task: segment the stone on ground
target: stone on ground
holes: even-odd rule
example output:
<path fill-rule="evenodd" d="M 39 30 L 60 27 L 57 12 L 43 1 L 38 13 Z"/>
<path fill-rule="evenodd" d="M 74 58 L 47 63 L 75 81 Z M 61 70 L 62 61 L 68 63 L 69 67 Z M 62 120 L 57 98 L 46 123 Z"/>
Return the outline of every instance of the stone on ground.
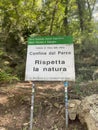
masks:
<path fill-rule="evenodd" d="M 68 109 L 69 113 L 69 118 L 70 120 L 74 120 L 76 119 L 76 115 L 77 116 L 82 124 L 86 124 L 88 129 L 89 130 L 98 130 L 98 94 L 96 94 L 89 96 L 85 97 L 82 101 L 78 100 L 69 100 L 69 111 Z"/>

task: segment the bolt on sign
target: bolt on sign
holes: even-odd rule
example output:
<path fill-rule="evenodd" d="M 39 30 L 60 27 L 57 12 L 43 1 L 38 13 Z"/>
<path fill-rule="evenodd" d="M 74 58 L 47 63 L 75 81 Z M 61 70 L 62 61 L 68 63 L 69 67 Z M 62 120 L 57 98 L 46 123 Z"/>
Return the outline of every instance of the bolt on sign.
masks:
<path fill-rule="evenodd" d="M 30 37 L 28 40 L 27 57 L 26 65 L 25 80 L 28 81 L 64 81 L 74 81 L 75 79 L 75 73 L 74 56 L 74 51 L 73 40 L 71 36 L 37 36 L 35 37 Z"/>

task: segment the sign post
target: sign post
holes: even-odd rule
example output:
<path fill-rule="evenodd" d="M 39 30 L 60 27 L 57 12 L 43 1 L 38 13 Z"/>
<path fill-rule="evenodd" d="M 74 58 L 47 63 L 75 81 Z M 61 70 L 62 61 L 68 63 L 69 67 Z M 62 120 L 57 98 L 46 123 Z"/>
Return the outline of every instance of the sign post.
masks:
<path fill-rule="evenodd" d="M 31 103 L 31 109 L 30 122 L 30 130 L 34 129 L 33 128 L 33 117 L 34 105 L 34 98 L 35 90 L 35 86 L 32 82 L 32 90 Z"/>
<path fill-rule="evenodd" d="M 75 75 L 74 56 L 74 51 L 73 40 L 71 36 L 34 36 L 36 37 L 31 37 L 28 39 L 27 58 L 26 66 L 25 79 L 27 81 L 63 81 L 65 87 L 65 99 L 66 117 L 66 129 L 68 126 L 68 90 L 67 92 L 68 87 L 68 80 L 69 81 L 75 81 Z M 33 116 L 34 98 L 34 91 L 33 91 L 32 95 L 31 110 L 31 117 L 30 126 L 30 130 L 32 130 L 32 124 L 31 124 L 33 120 Z M 33 85 L 32 90 L 34 90 L 34 87 Z M 67 81 L 67 82 L 64 82 L 65 81 Z"/>
<path fill-rule="evenodd" d="M 65 92 L 65 112 L 66 124 L 66 130 L 68 127 L 68 118 L 69 120 L 68 115 L 68 82 L 66 82 L 68 81 L 64 82 Z"/>

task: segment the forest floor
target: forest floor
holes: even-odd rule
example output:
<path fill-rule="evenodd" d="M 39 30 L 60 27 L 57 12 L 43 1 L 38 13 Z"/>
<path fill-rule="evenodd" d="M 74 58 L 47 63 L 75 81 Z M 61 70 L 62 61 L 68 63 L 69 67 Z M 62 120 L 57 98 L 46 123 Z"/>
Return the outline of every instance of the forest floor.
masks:
<path fill-rule="evenodd" d="M 33 130 L 66 130 L 65 127 L 65 114 L 64 95 L 64 87 L 63 82 L 35 82 L 36 90 L 35 94 L 34 109 L 34 115 L 33 126 Z M 0 130 L 29 130 L 30 122 L 30 113 L 31 101 L 32 83 L 25 82 L 21 82 L 21 83 L 6 85 L 8 84 L 2 84 L 0 87 Z M 90 81 L 92 82 L 80 83 L 70 83 L 69 86 L 68 91 L 68 95 L 69 99 L 82 99 L 83 97 L 97 93 L 98 95 L 98 82 Z M 69 126 L 68 130 L 87 130 L 86 126 L 84 126 L 79 122 L 78 118 L 74 121 L 70 121 L 69 119 Z"/>

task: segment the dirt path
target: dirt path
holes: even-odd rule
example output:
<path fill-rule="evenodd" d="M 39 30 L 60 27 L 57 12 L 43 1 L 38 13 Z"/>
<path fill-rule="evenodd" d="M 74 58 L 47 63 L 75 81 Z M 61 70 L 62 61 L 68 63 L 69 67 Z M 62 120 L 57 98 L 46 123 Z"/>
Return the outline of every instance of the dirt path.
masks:
<path fill-rule="evenodd" d="M 36 88 L 35 100 L 34 113 L 34 125 L 33 129 L 36 130 L 65 130 L 65 117 L 64 98 L 64 90 L 63 83 L 61 82 L 55 82 L 57 83 L 51 82 L 37 82 L 36 84 L 35 82 Z M 16 83 L 18 84 L 8 85 L 10 86 L 4 85 L 1 87 L 0 88 L 0 130 L 29 130 L 30 113 L 31 99 L 31 89 L 32 84 L 30 83 Z M 83 129 L 83 127 L 77 118 L 75 121 L 69 121 L 69 129 L 67 130 L 87 130 L 86 125 Z M 69 89 L 69 98 L 80 98 L 81 96 L 81 94 L 78 89 L 77 91 L 70 86 Z M 96 89 L 95 93 L 98 89 L 98 87 L 96 83 Z M 90 92 L 92 88 L 93 87 L 90 87 Z M 80 89 L 81 91 L 81 86 Z M 80 97 L 79 95 L 80 93 Z"/>

